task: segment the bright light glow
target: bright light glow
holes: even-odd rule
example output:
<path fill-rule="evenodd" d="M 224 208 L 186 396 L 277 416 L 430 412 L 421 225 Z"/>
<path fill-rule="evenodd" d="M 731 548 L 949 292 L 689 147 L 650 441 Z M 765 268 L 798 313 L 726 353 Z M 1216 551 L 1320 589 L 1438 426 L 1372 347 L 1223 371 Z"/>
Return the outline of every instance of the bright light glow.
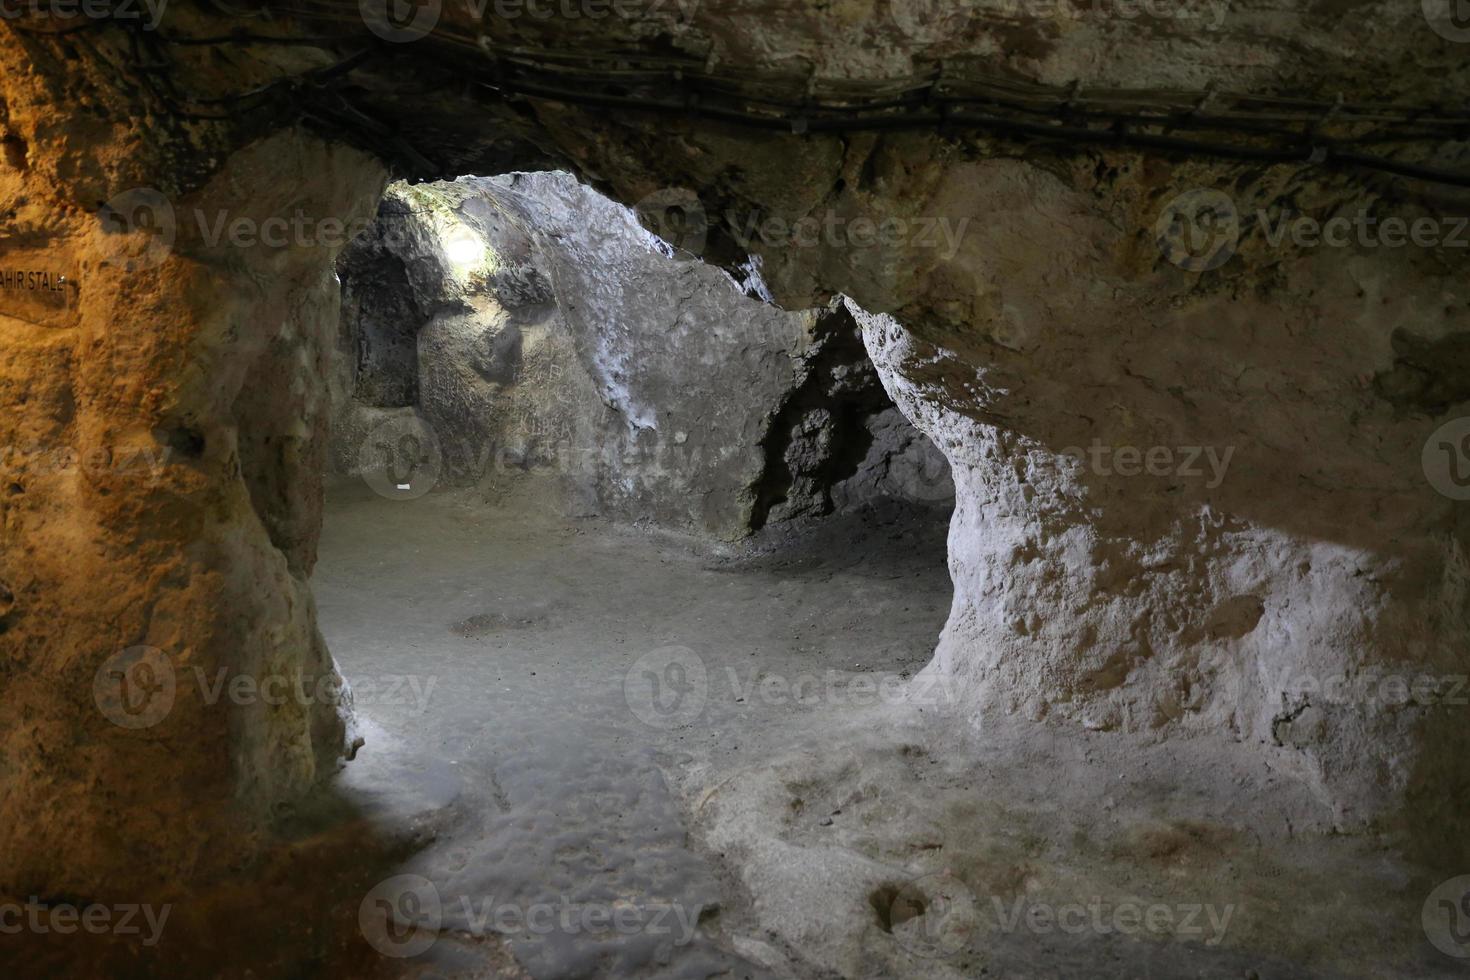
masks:
<path fill-rule="evenodd" d="M 486 249 L 483 243 L 466 229 L 459 229 L 444 241 L 445 252 L 450 261 L 461 270 L 470 268 L 484 261 Z"/>

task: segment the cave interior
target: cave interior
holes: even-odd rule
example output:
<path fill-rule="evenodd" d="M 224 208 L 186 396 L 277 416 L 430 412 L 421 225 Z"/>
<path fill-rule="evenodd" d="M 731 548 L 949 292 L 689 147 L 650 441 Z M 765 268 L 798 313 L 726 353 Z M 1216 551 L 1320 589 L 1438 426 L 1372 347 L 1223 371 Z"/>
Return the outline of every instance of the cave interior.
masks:
<path fill-rule="evenodd" d="M 255 0 L 252 4 L 29 0 L 0 9 L 0 965 L 8 976 L 298 978 L 1450 978 L 1470 966 L 1470 341 L 1470 29 L 1455 3 L 1124 2 L 540 0 Z"/>

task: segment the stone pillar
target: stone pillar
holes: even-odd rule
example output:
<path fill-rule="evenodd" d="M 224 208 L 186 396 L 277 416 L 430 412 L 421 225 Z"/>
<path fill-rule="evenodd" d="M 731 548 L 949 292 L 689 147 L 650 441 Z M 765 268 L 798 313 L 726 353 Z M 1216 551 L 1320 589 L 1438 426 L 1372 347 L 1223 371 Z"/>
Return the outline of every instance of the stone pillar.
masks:
<path fill-rule="evenodd" d="M 1248 746 L 1263 768 L 1304 779 L 1322 805 L 1319 829 L 1408 828 L 1418 849 L 1444 865 L 1465 847 L 1463 806 L 1470 774 L 1466 637 L 1470 635 L 1470 518 L 1436 453 L 1437 430 L 1469 411 L 1452 377 L 1470 324 L 1464 255 L 1430 248 L 1304 248 L 1267 240 L 1245 195 L 1231 263 L 1207 272 L 1178 267 L 1156 219 L 1187 184 L 1147 189 L 1109 209 L 1090 195 L 1024 163 L 996 161 L 952 169 L 928 204 L 938 214 L 975 220 L 956 260 L 915 266 L 923 283 L 906 328 L 887 316 L 863 315 L 866 342 L 895 400 L 950 458 L 959 494 L 949 542 L 957 600 L 929 670 L 955 680 L 976 723 L 1013 714 L 1037 722 L 1165 739 L 1205 738 Z"/>
<path fill-rule="evenodd" d="M 67 277 L 51 293 L 7 288 L 0 298 L 0 536 L 0 889 L 0 893 L 140 899 L 230 868 L 258 853 L 279 810 L 331 772 L 347 746 L 348 700 L 317 630 L 308 582 L 320 520 L 320 477 L 325 440 L 325 363 L 337 317 L 333 263 L 352 222 L 368 221 L 385 176 L 371 158 L 295 131 L 279 133 L 215 160 L 142 163 L 132 132 L 59 124 L 46 94 L 30 79 L 10 85 L 0 200 L 4 221 L 3 268 Z M 159 181 L 184 179 L 196 164 L 212 175 L 184 194 L 135 185 L 155 165 Z"/>

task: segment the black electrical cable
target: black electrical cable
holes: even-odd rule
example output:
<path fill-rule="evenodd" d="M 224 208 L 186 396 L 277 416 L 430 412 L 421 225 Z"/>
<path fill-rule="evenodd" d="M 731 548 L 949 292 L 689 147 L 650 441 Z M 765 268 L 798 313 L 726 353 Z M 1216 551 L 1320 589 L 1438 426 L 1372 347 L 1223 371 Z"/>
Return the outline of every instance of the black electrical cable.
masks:
<path fill-rule="evenodd" d="M 1453 186 L 1470 187 L 1470 175 L 1345 149 L 1368 144 L 1446 142 L 1470 137 L 1470 111 L 1382 104 L 1360 105 L 1269 96 L 1188 93 L 1193 109 L 1161 101 L 1157 92 L 1082 93 L 1075 84 L 1064 91 L 1027 83 L 946 76 L 944 69 L 909 78 L 847 84 L 851 92 L 899 92 L 895 95 L 824 102 L 812 95 L 815 78 L 804 79 L 808 97 L 800 102 L 752 92 L 756 84 L 775 85 L 771 78 L 712 74 L 688 58 L 652 58 L 673 70 L 624 67 L 640 53 L 498 50 L 479 39 L 441 31 L 427 37 L 476 53 L 476 67 L 490 54 L 495 82 L 469 79 L 505 99 L 553 101 L 579 107 L 676 114 L 776 132 L 815 133 L 973 129 L 1009 137 L 1140 149 L 1266 163 L 1334 164 Z M 187 118 L 219 119 L 283 103 L 271 97 L 288 92 L 300 99 L 313 88 L 323 91 L 389 48 L 378 42 L 331 65 L 272 81 L 251 90 L 206 98 L 154 92 L 170 111 Z M 312 46 L 344 44 L 355 38 L 320 35 L 290 38 L 237 30 L 229 34 L 188 38 L 150 33 L 150 41 L 175 46 L 264 45 Z M 1223 117 L 1201 111 L 1209 100 L 1307 112 L 1296 116 L 1252 110 L 1258 118 Z M 365 126 L 372 119 L 336 92 L 336 107 L 300 105 L 301 114 L 322 121 L 342 118 L 345 111 Z M 1285 145 L 1268 146 L 1171 136 L 1180 129 L 1283 141 Z M 1378 122 L 1375 132 L 1331 138 L 1321 131 L 1330 123 L 1340 126 Z M 382 123 L 373 123 L 419 168 L 429 162 Z M 640 87 L 663 83 L 682 93 L 676 100 L 629 93 Z M 547 65 L 548 60 L 619 63 L 616 69 L 589 70 Z M 235 114 L 207 114 L 184 108 L 182 101 L 198 106 L 235 106 Z M 941 85 L 989 88 L 985 94 L 938 91 Z M 1135 107 L 1128 110 L 1100 108 L 1105 95 Z M 146 79 L 157 68 L 168 83 L 167 65 L 142 66 L 134 66 Z M 972 110 L 986 105 L 1030 119 Z M 1305 132 L 1278 123 L 1284 118 L 1309 127 Z M 81 30 L 27 32 L 53 36 Z M 341 19 L 297 10 L 317 20 Z M 590 82 L 597 82 L 615 91 L 595 91 Z M 711 97 L 738 105 L 721 105 Z"/>
<path fill-rule="evenodd" d="M 1032 122 L 982 114 L 941 112 L 912 115 L 826 119 L 820 117 L 803 119 L 805 132 L 836 132 L 930 130 L 945 126 L 970 127 L 1004 135 L 1033 137 L 1077 143 L 1151 149 L 1265 163 L 1295 163 L 1332 162 L 1453 186 L 1470 187 L 1470 175 L 1403 163 L 1377 156 L 1344 152 L 1325 142 L 1282 148 L 1261 147 L 1189 139 L 1131 131 L 1124 128 L 1097 129 Z M 739 123 L 773 131 L 792 131 L 792 119 L 755 115 L 708 105 L 650 101 L 629 97 L 576 92 L 545 86 L 519 85 L 508 93 L 587 107 L 667 112 Z M 506 86 L 492 86 L 505 93 Z M 1320 162 L 1313 158 L 1326 153 Z"/>

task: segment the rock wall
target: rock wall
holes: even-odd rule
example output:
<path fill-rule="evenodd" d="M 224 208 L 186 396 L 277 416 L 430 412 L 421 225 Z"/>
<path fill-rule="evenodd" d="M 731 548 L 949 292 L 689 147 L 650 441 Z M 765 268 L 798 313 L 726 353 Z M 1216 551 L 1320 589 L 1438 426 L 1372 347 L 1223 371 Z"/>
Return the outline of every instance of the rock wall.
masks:
<path fill-rule="evenodd" d="M 394 188 L 381 205 L 377 225 L 342 257 L 343 304 L 334 467 L 342 473 L 368 475 L 382 464 L 373 447 L 398 444 L 400 430 L 415 437 L 410 446 L 436 445 L 439 461 L 426 464 L 435 485 L 505 486 L 525 474 L 554 478 L 570 509 L 736 538 L 773 521 L 817 517 L 887 496 L 944 503 L 953 494 L 944 458 L 902 418 L 884 391 L 846 308 L 784 313 L 747 294 L 761 289 L 757 276 L 742 285 L 644 229 L 635 214 L 558 172 Z"/>
<path fill-rule="evenodd" d="M 1257 228 L 1243 233 L 1232 261 L 1211 274 L 1183 270 L 1166 260 L 1171 250 L 1129 234 L 1168 202 L 1146 194 L 1103 207 L 1092 194 L 1019 163 L 998 161 L 953 169 L 936 186 L 947 213 L 987 219 L 956 263 L 977 285 L 968 329 L 939 344 L 916 336 L 887 317 L 862 315 L 866 341 L 897 402 L 951 459 L 959 492 L 949 547 L 957 601 L 929 671 L 959 679 L 978 723 L 995 711 L 1057 724 L 1175 738 L 1203 735 L 1257 746 L 1262 764 L 1305 780 L 1323 802 L 1323 827 L 1349 830 L 1409 821 L 1427 855 L 1460 854 L 1467 733 L 1460 721 L 1469 607 L 1466 513 L 1424 467 L 1449 405 L 1408 409 L 1383 396 L 1385 378 L 1405 373 L 1404 348 L 1458 343 L 1465 335 L 1470 294 L 1446 273 L 1465 259 L 1447 249 L 1279 249 Z M 1390 212 L 1414 218 L 1430 212 L 1400 200 Z M 1434 378 L 1415 376 L 1416 390 L 1434 390 Z"/>
<path fill-rule="evenodd" d="M 1455 374 L 1469 333 L 1464 251 L 1450 246 L 1276 245 L 1254 224 L 1219 263 L 1172 238 L 1169 204 L 1183 193 L 1221 193 L 1239 213 L 1463 217 L 1465 204 L 1386 177 L 1359 179 L 1335 170 L 1013 140 L 980 130 L 833 133 L 740 129 L 694 115 L 592 112 L 547 99 L 503 104 L 474 86 L 430 83 L 403 98 L 402 78 L 458 70 L 429 40 L 370 63 L 312 45 L 157 45 L 144 54 L 162 69 L 132 78 L 136 36 L 114 25 L 42 39 L 5 21 L 0 206 L 6 265 L 68 279 L 44 299 L 7 288 L 0 326 L 0 437 L 11 449 L 0 496 L 0 648 L 1 891 L 105 897 L 141 880 L 183 882 L 253 851 L 274 807 L 317 778 L 342 748 L 340 704 L 211 706 L 187 683 L 162 721 L 136 729 L 109 721 L 107 706 L 146 708 L 117 685 L 119 673 L 152 691 L 164 663 L 264 678 L 274 669 L 329 676 L 304 581 L 314 536 L 313 478 L 321 457 L 322 319 L 332 321 L 326 278 L 334 249 L 224 245 L 187 221 L 163 251 L 122 192 L 152 188 L 178 213 L 250 217 L 350 219 L 378 197 L 380 166 L 343 142 L 376 142 L 426 175 L 501 171 L 551 156 L 627 204 L 673 190 L 709 217 L 710 257 L 738 267 L 753 252 L 770 295 L 787 310 L 822 306 L 840 293 L 871 313 L 863 333 L 891 396 L 953 462 L 960 494 L 950 542 L 958 598 L 932 667 L 961 681 L 975 719 L 1014 710 L 1047 725 L 1251 743 L 1263 768 L 1295 774 L 1319 793 L 1326 827 L 1403 829 L 1440 868 L 1464 855 L 1467 764 L 1452 683 L 1466 672 L 1466 519 L 1459 481 L 1467 391 Z M 1243 10 L 1213 42 L 1181 23 L 1108 18 L 1077 26 L 1062 9 L 992 18 L 950 1 L 914 32 L 868 3 L 833 3 L 784 18 L 763 0 L 714 9 L 674 41 L 720 64 L 855 80 L 924 65 L 926 55 L 977 53 L 1008 77 L 1198 90 L 1213 82 L 1264 92 L 1455 104 L 1465 87 L 1463 45 L 1410 4 Z M 621 388 L 643 365 L 588 356 L 590 332 L 570 326 L 577 362 L 634 447 L 658 460 L 639 433 L 678 431 Z M 750 218 L 791 226 L 807 218 L 911 222 L 897 243 L 797 242 L 781 232 L 739 242 Z M 429 339 L 481 353 L 482 379 L 500 375 L 515 340 L 460 320 Z M 774 439 L 788 468 L 824 458 L 823 419 L 792 411 Z M 386 379 L 408 358 L 403 338 L 366 360 L 372 409 L 415 416 Z M 172 36 L 219 37 L 243 25 L 218 8 L 170 9 Z M 1322 693 L 1324 684 L 1385 674 L 1432 681 L 1411 696 Z M 1464 143 L 1412 148 L 1407 160 L 1465 170 Z M 419 403 L 452 405 L 466 386 L 420 373 Z M 640 22 L 613 40 L 654 53 L 668 38 Z M 763 355 L 719 362 L 720 377 L 745 378 Z M 302 39 L 321 30 L 283 15 L 269 26 Z M 941 218 L 958 238 L 953 250 L 922 234 Z M 518 22 L 511 27 L 555 40 L 566 24 Z M 718 524 L 747 505 L 739 495 L 710 509 Z M 1179 458 L 1213 446 L 1224 471 Z M 109 662 L 140 646 L 170 659 Z M 337 69 L 300 84 L 304 64 Z M 291 128 L 301 117 L 331 139 Z"/>
<path fill-rule="evenodd" d="M 1093 728 L 1156 739 L 1199 737 L 1254 745 L 1263 768 L 1305 780 L 1322 802 L 1321 829 L 1393 828 L 1437 860 L 1464 852 L 1465 824 L 1458 806 L 1470 782 L 1456 710 L 1467 664 L 1464 505 L 1426 477 L 1426 459 L 1447 444 L 1467 406 L 1453 374 L 1470 320 L 1464 283 L 1466 250 L 1449 242 L 1470 201 L 1426 184 L 1364 181 L 1342 173 L 1159 158 L 1119 150 L 1078 154 L 978 140 L 964 145 L 925 134 L 734 138 L 720 131 L 664 135 L 552 109 L 547 116 L 562 145 L 627 201 L 669 195 L 655 181 L 698 198 L 714 255 L 720 238 L 755 253 L 772 297 L 790 307 L 844 293 L 866 324 L 865 336 L 893 400 L 950 457 L 958 494 L 950 547 L 957 602 L 931 669 L 958 681 L 977 725 L 993 712 L 1014 712 L 1049 726 Z M 1355 230 L 1337 245 L 1296 233 L 1303 221 L 1372 229 L 1392 217 L 1400 224 L 1396 245 Z M 1406 231 L 1417 221 L 1434 231 L 1414 245 Z M 1465 160 L 1464 146 L 1443 148 L 1442 161 Z"/>
<path fill-rule="evenodd" d="M 222 227 L 261 230 L 269 218 L 347 218 L 379 193 L 383 170 L 368 157 L 290 129 L 220 154 L 212 175 L 169 169 L 137 125 L 105 123 L 107 101 L 80 67 L 65 74 L 43 54 L 4 51 L 6 157 L 0 176 L 0 227 L 6 267 L 51 276 L 45 288 L 6 288 L 0 308 L 0 443 L 5 453 L 0 509 L 0 826 L 0 893 L 139 901 L 245 866 L 283 806 L 320 782 L 347 751 L 347 718 L 340 694 L 309 700 L 228 696 L 229 684 L 275 677 L 335 689 L 337 674 L 317 632 L 309 587 L 326 444 L 327 400 L 320 382 L 337 305 L 330 238 L 241 247 Z M 96 109 L 91 119 L 58 120 L 56 108 L 81 99 Z M 212 152 L 206 129 L 195 135 L 194 152 Z"/>

